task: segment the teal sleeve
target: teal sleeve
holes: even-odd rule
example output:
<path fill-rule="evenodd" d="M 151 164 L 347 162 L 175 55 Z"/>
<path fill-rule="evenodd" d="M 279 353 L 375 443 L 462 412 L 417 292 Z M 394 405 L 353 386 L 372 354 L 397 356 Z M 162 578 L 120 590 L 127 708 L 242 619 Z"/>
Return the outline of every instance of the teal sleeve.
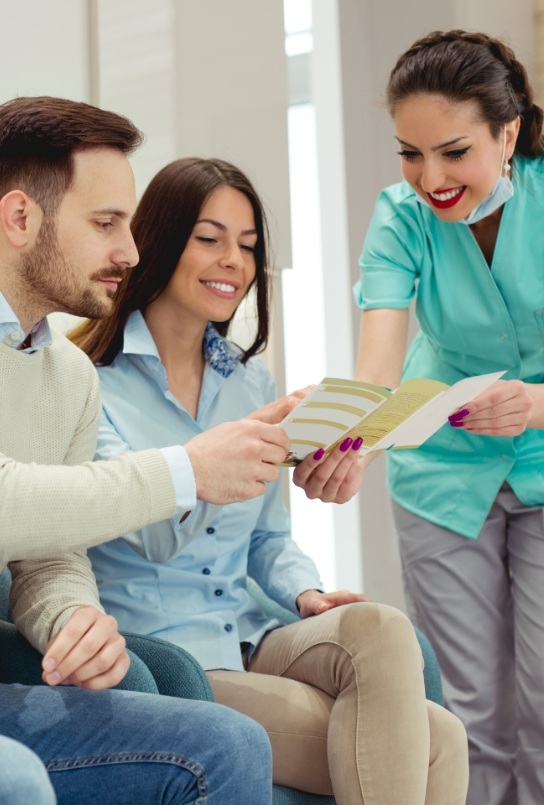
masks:
<path fill-rule="evenodd" d="M 397 185 L 382 192 L 376 204 L 359 262 L 360 270 L 360 279 L 354 286 L 353 291 L 356 302 L 361 309 L 385 308 L 404 309 L 408 307 L 415 293 L 416 284 L 423 253 L 422 245 L 423 235 L 419 214 L 419 205 L 409 198 L 405 198 L 404 185 Z"/>

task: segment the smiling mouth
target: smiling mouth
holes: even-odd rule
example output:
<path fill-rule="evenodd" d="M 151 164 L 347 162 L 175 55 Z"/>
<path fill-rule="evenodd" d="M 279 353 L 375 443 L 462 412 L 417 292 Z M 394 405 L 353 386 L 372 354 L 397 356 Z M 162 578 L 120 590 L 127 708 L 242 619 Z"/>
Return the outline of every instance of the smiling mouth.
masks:
<path fill-rule="evenodd" d="M 208 281 L 202 281 L 202 284 L 207 287 L 217 290 L 223 293 L 227 293 L 231 294 L 237 292 L 237 287 L 229 283 L 224 282 Z"/>
<path fill-rule="evenodd" d="M 455 206 L 462 197 L 467 187 L 465 186 L 449 189 L 440 192 L 430 193 L 426 193 L 426 194 L 432 205 L 440 209 L 446 209 Z"/>

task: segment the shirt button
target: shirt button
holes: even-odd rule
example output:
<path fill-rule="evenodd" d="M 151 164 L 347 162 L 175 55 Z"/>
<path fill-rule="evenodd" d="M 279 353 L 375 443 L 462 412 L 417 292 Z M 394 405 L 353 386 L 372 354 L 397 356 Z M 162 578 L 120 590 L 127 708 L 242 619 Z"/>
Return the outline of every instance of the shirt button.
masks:
<path fill-rule="evenodd" d="M 21 334 L 17 331 L 12 331 L 9 337 L 12 342 L 15 342 L 21 339 Z"/>
<path fill-rule="evenodd" d="M 223 590 L 219 589 L 216 589 L 215 591 L 215 595 L 218 596 L 224 595 L 223 594 Z"/>
<path fill-rule="evenodd" d="M 211 572 L 209 568 L 205 567 L 202 571 L 203 574 L 205 575 L 209 575 Z"/>
<path fill-rule="evenodd" d="M 509 337 L 507 333 L 501 333 L 500 338 L 502 340 L 508 340 Z"/>
<path fill-rule="evenodd" d="M 206 531 L 208 534 L 212 534 L 215 533 L 215 528 L 213 527 L 208 527 L 206 530 Z"/>
<path fill-rule="evenodd" d="M 225 623 L 224 630 L 227 632 L 231 632 L 233 628 L 233 626 L 232 625 L 227 623 L 226 625 Z"/>

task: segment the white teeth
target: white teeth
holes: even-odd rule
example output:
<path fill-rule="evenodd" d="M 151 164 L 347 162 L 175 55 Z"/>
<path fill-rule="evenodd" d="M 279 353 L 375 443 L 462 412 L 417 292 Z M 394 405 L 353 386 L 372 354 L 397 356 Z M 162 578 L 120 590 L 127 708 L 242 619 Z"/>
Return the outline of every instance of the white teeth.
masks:
<path fill-rule="evenodd" d="M 446 201 L 456 197 L 461 193 L 463 188 L 457 188 L 457 189 L 440 193 L 429 193 L 430 196 L 435 199 L 441 201 Z"/>
<path fill-rule="evenodd" d="M 227 292 L 231 293 L 236 290 L 235 286 L 225 283 L 207 281 L 203 283 L 209 287 L 215 288 L 223 292 Z"/>

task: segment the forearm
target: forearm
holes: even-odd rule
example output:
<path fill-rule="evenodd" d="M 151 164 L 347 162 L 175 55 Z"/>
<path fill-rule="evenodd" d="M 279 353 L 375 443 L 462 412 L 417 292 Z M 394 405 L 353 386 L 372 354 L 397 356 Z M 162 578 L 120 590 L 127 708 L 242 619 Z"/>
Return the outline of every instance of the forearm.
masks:
<path fill-rule="evenodd" d="M 22 559 L 43 559 L 57 554 L 61 551 L 80 550 L 108 540 L 152 522 L 172 516 L 175 510 L 174 488 L 167 464 L 159 451 L 152 450 L 124 456 L 105 462 L 91 462 L 75 467 L 25 464 L 0 455 L 0 487 L 2 491 L 0 506 L 0 564 Z"/>
<path fill-rule="evenodd" d="M 60 629 L 77 608 L 89 605 L 102 611 L 95 580 L 89 561 L 84 553 L 73 553 L 56 557 L 46 561 L 25 561 L 9 563 L 13 581 L 10 590 L 10 601 L 12 606 L 14 621 L 21 633 L 39 650 L 44 652 L 47 643 Z"/>
<path fill-rule="evenodd" d="M 406 350 L 409 312 L 405 310 L 389 309 L 364 310 L 361 320 L 358 351 L 355 374 L 355 379 L 395 389 L 400 383 Z"/>

